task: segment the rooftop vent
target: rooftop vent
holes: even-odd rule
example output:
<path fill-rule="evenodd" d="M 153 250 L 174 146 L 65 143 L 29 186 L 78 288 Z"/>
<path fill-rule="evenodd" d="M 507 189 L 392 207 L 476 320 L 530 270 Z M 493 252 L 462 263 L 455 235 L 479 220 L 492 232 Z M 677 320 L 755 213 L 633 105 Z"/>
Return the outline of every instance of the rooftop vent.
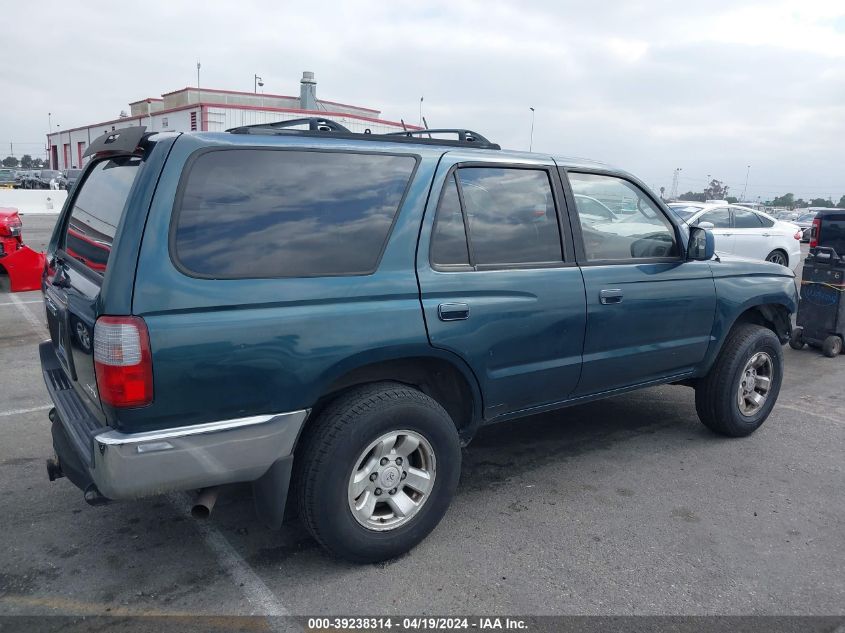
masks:
<path fill-rule="evenodd" d="M 317 110 L 316 87 L 316 81 L 314 77 L 314 72 L 308 71 L 304 71 L 301 81 L 300 96 L 300 108 L 304 110 Z"/>

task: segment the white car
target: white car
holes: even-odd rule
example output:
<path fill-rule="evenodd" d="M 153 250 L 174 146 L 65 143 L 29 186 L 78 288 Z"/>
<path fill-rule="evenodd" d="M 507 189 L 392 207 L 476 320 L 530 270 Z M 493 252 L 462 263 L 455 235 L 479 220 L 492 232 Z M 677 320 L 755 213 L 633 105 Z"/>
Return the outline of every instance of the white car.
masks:
<path fill-rule="evenodd" d="M 670 203 L 669 206 L 678 217 L 689 225 L 709 229 L 713 233 L 717 252 L 773 262 L 796 270 L 801 258 L 800 240 L 801 232 L 798 226 L 789 222 L 780 221 L 765 213 L 738 205 L 691 202 Z"/>

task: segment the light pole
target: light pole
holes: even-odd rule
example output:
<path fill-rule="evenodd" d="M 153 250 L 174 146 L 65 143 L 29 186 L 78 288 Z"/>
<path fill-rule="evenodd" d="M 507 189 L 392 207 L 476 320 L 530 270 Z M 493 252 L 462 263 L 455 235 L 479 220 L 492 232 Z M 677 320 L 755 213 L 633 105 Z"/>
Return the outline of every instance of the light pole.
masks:
<path fill-rule="evenodd" d="M 201 101 L 200 73 L 201 65 L 200 61 L 198 60 L 196 64 L 197 72 L 197 80 L 198 98 L 198 102 Z"/>
<path fill-rule="evenodd" d="M 419 114 L 419 126 L 423 128 L 423 121 L 422 110 L 424 98 L 423 96 L 420 97 Z"/>
<path fill-rule="evenodd" d="M 46 160 L 49 165 L 50 158 L 50 139 L 49 137 L 52 132 L 51 113 L 52 112 L 48 112 L 48 131 L 46 149 Z"/>
<path fill-rule="evenodd" d="M 745 200 L 746 199 L 746 195 L 747 187 L 750 171 L 750 165 L 748 165 L 747 168 L 745 183 L 741 200 Z"/>
<path fill-rule="evenodd" d="M 257 87 L 263 87 L 264 83 L 262 78 L 256 74 L 255 76 L 254 74 L 254 91 L 257 95 Z"/>
<path fill-rule="evenodd" d="M 530 134 L 529 149 L 529 153 L 533 148 L 533 133 L 534 129 L 535 111 L 535 107 L 529 107 L 531 114 L 531 123 Z"/>

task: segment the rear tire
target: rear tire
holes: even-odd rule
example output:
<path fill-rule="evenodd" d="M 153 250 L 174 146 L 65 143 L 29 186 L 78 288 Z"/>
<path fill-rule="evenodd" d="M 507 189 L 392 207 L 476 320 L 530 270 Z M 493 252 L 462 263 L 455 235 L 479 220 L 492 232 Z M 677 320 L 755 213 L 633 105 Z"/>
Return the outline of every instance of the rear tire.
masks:
<path fill-rule="evenodd" d="M 295 458 L 295 477 L 300 517 L 311 534 L 329 552 L 353 562 L 372 563 L 396 557 L 410 550 L 425 538 L 439 523 L 449 506 L 458 484 L 461 458 L 460 441 L 452 419 L 439 403 L 416 389 L 397 383 L 377 383 L 352 389 L 327 406 L 306 434 Z M 426 493 L 416 490 L 427 487 Z"/>
<path fill-rule="evenodd" d="M 741 324 L 734 327 L 728 336 L 711 370 L 696 386 L 696 409 L 701 422 L 714 432 L 731 437 L 743 437 L 751 434 L 766 420 L 775 404 L 782 383 L 783 367 L 781 343 L 770 329 L 754 324 Z"/>
<path fill-rule="evenodd" d="M 802 350 L 805 344 L 803 340 L 803 327 L 795 327 L 792 331 L 790 337 L 789 344 L 792 349 L 798 350 Z"/>
<path fill-rule="evenodd" d="M 825 356 L 833 358 L 839 355 L 842 350 L 842 340 L 839 336 L 831 335 L 824 340 L 822 347 L 822 351 Z"/>
<path fill-rule="evenodd" d="M 780 249 L 776 249 L 770 253 L 766 258 L 766 261 L 778 264 L 787 268 L 789 260 L 787 253 Z"/>

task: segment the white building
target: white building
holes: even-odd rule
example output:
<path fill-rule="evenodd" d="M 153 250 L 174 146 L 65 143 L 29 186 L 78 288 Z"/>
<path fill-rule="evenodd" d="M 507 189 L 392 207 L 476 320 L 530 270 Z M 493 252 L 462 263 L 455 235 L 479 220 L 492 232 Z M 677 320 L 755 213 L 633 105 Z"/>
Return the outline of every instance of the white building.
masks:
<path fill-rule="evenodd" d="M 381 133 L 420 129 L 419 126 L 381 119 L 380 111 L 316 98 L 316 83 L 313 72 L 303 72 L 299 97 L 190 87 L 164 94 L 159 98 L 148 98 L 130 103 L 130 114 L 114 120 L 58 131 L 48 135 L 50 168 L 59 169 L 82 167 L 82 156 L 91 141 L 105 133 L 124 127 L 145 125 L 148 131 L 223 131 L 234 127 L 316 116 L 332 119 L 354 132 L 363 132 L 368 129 L 373 133 Z"/>

